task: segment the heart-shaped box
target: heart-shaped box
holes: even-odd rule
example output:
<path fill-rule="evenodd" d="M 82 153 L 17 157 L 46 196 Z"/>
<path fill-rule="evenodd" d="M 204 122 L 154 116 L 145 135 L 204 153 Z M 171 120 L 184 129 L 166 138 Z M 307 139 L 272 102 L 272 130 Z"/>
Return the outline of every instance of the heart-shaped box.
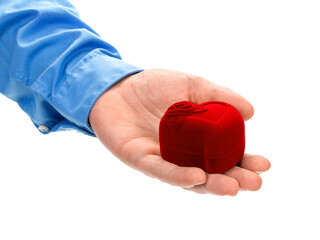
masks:
<path fill-rule="evenodd" d="M 159 127 L 159 132 L 160 150 L 162 158 L 177 165 L 187 167 L 198 167 L 209 173 L 223 173 L 233 167 L 242 159 L 245 148 L 245 126 L 243 118 L 237 109 L 228 103 L 216 101 L 205 102 L 197 105 L 189 101 L 180 101 L 170 106 L 161 119 Z"/>

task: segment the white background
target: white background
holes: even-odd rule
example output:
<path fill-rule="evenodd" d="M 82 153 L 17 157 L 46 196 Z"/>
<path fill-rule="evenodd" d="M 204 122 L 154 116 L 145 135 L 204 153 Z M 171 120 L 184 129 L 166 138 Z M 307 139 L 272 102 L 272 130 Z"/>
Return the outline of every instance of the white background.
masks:
<path fill-rule="evenodd" d="M 84 1 L 73 1 L 83 19 L 105 39 L 119 50 L 124 60 L 145 69 L 156 67 L 173 69 L 203 76 L 212 81 L 231 88 L 246 97 L 255 107 L 255 117 L 246 123 L 247 152 L 260 154 L 270 159 L 272 166 L 269 172 L 262 174 L 263 186 L 258 192 L 241 192 L 235 197 L 221 197 L 209 195 L 200 195 L 167 185 L 129 168 L 109 153 L 97 139 L 73 132 L 55 133 L 45 136 L 38 133 L 26 114 L 22 112 L 16 104 L 1 95 L 0 100 L 0 147 L 0 239 L 47 239 L 219 239 L 319 239 L 320 189 L 319 171 L 320 101 L 319 88 L 320 46 L 320 6 L 318 1 L 273 0 L 265 1 L 174 1 L 118 0 L 100 1 L 96 0 Z"/>

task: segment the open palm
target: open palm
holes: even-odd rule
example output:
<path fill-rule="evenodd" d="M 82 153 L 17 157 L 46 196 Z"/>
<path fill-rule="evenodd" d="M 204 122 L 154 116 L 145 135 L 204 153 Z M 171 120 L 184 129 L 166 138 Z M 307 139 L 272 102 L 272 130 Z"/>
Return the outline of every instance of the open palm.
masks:
<path fill-rule="evenodd" d="M 208 101 L 222 101 L 230 103 L 238 109 L 246 121 L 253 116 L 253 108 L 246 100 L 229 89 L 217 85 L 203 78 L 184 73 L 161 69 L 148 70 L 126 77 L 114 85 L 99 98 L 92 109 L 89 120 L 96 135 L 105 146 L 117 157 L 127 165 L 161 181 L 199 193 L 208 193 L 220 195 L 236 195 L 239 189 L 248 190 L 258 190 L 261 186 L 262 181 L 257 172 L 262 172 L 270 169 L 270 162 L 262 156 L 245 154 L 239 165 L 222 174 L 209 174 L 197 167 L 180 167 L 161 159 L 159 143 L 159 122 L 168 107 L 178 101 L 187 100 L 197 104 Z"/>

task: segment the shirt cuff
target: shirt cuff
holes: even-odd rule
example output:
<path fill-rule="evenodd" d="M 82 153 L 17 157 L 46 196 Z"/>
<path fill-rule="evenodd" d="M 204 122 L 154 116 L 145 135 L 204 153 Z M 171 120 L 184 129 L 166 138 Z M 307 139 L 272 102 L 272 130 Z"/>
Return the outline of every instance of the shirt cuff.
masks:
<path fill-rule="evenodd" d="M 65 119 L 62 120 L 51 129 L 50 132 L 57 131 L 75 129 L 83 133 L 91 136 L 95 136 L 94 132 L 89 123 L 89 115 L 92 108 L 95 103 L 100 96 L 113 85 L 125 77 L 143 70 L 120 59 L 109 56 L 105 54 L 103 49 L 96 49 L 87 55 L 70 70 L 67 71 L 65 81 L 56 95 L 52 97 L 52 104 Z"/>

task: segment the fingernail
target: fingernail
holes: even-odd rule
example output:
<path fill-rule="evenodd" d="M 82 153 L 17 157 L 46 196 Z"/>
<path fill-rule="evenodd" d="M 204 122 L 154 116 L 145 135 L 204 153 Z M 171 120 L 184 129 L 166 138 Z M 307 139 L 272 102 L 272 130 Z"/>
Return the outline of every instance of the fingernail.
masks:
<path fill-rule="evenodd" d="M 205 181 L 194 184 L 194 186 L 202 185 L 206 183 L 206 179 Z"/>
<path fill-rule="evenodd" d="M 193 185 L 188 186 L 185 188 L 190 188 L 204 184 L 204 182 L 200 183 L 197 183 Z"/>

